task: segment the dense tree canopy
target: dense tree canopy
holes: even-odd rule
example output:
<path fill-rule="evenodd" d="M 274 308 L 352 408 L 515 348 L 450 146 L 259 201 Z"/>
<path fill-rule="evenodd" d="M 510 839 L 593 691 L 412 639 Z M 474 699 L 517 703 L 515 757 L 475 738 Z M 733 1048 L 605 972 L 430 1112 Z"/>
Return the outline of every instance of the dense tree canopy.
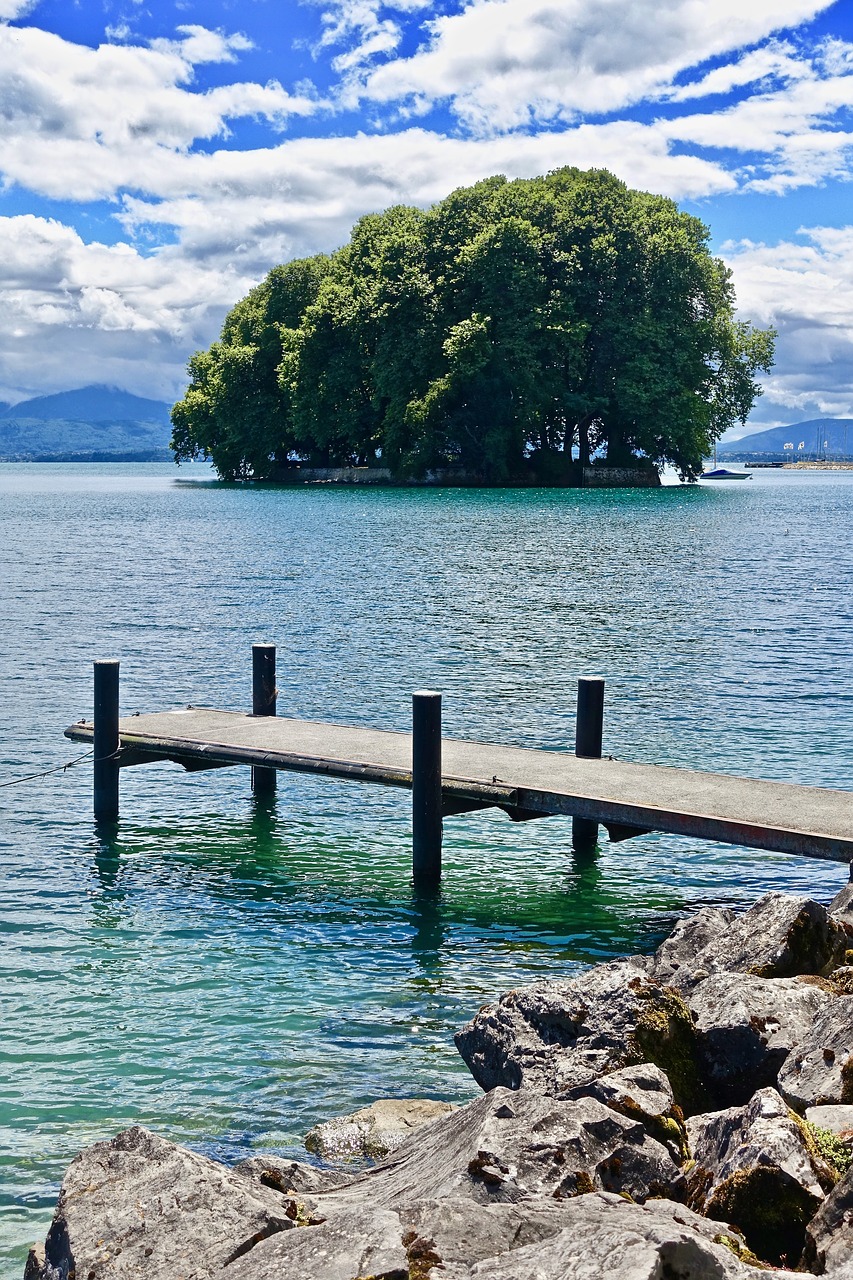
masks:
<path fill-rule="evenodd" d="M 509 182 L 498 176 L 456 191 L 427 212 L 402 206 L 362 218 L 340 251 L 278 266 L 228 314 L 219 341 L 190 359 L 190 386 L 173 410 L 173 447 L 177 460 L 208 456 L 223 477 L 275 477 L 299 459 L 324 466 L 380 461 L 399 477 L 417 477 L 436 467 L 458 468 L 489 483 L 505 483 L 532 474 L 546 480 L 569 479 L 573 455 L 584 465 L 595 455 L 617 465 L 672 463 L 685 478 L 695 478 L 715 439 L 736 420 L 744 420 L 760 392 L 755 375 L 772 364 L 774 333 L 736 321 L 730 272 L 708 249 L 708 229 L 667 199 L 631 190 L 607 171 L 564 168 L 541 178 Z"/>

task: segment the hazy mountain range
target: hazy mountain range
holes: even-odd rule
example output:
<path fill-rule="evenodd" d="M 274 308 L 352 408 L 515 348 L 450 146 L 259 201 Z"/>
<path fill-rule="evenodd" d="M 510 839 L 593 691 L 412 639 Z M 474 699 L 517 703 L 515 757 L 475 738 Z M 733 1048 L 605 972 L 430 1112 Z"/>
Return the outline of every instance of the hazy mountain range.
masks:
<path fill-rule="evenodd" d="M 168 446 L 171 432 L 168 403 L 133 395 L 115 388 L 93 385 L 70 391 L 28 399 L 11 406 L 0 402 L 0 460 L 132 460 L 172 459 Z M 853 419 L 820 418 L 764 430 L 718 444 L 718 455 L 770 455 L 788 458 L 853 454 Z"/>
<path fill-rule="evenodd" d="M 749 453 L 778 455 L 793 460 L 798 456 L 846 456 L 853 453 L 853 419 L 820 418 L 768 429 L 745 436 L 735 441 L 719 442 L 717 449 L 718 456 Z M 786 444 L 794 447 L 785 449 Z"/>
<path fill-rule="evenodd" d="M 117 389 L 103 386 L 88 386 L 76 390 L 32 398 L 13 405 L 0 405 L 0 459 L 11 460 L 92 460 L 141 460 L 170 459 L 168 445 L 171 433 L 169 418 L 170 405 L 161 401 L 139 397 Z"/>

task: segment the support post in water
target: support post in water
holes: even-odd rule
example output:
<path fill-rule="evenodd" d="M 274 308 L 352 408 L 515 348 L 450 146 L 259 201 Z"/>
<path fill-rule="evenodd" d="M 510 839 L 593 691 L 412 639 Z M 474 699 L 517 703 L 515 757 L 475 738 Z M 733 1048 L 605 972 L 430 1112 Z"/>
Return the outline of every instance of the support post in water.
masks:
<path fill-rule="evenodd" d="M 99 660 L 94 662 L 93 808 L 95 818 L 116 819 L 119 813 L 119 660 Z"/>
<path fill-rule="evenodd" d="M 413 873 L 415 881 L 422 883 L 436 883 L 441 875 L 442 830 L 441 755 L 441 694 L 433 691 L 418 691 L 413 694 L 412 774 L 413 834 Z"/>
<path fill-rule="evenodd" d="M 576 757 L 601 758 L 602 752 L 604 695 L 605 682 L 603 677 L 581 677 L 578 681 L 575 749 Z M 595 847 L 598 837 L 598 823 L 592 819 L 576 817 L 572 819 L 572 843 L 576 851 L 589 851 Z"/>
<path fill-rule="evenodd" d="M 277 695 L 276 680 L 276 648 L 274 644 L 258 643 L 252 645 L 252 715 L 257 716 L 275 716 Z M 276 788 L 276 769 L 254 766 L 252 770 L 252 790 L 258 797 L 274 795 Z"/>

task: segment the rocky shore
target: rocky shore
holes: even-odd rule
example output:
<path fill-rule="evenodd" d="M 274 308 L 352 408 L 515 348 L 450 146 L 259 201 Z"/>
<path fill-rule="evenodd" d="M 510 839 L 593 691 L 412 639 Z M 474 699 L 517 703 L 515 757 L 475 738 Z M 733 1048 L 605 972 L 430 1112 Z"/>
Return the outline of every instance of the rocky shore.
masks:
<path fill-rule="evenodd" d="M 68 1168 L 44 1249 L 30 1252 L 24 1280 L 407 1280 L 715 1280 L 788 1275 L 794 1269 L 839 1280 L 853 1280 L 853 889 L 851 884 L 827 908 L 805 898 L 770 893 L 741 915 L 709 908 L 680 923 L 655 954 L 601 964 L 578 977 L 517 988 L 483 1009 L 456 1035 L 457 1046 L 484 1095 L 460 1108 L 381 1104 L 312 1131 L 311 1149 L 324 1155 L 396 1148 L 366 1173 L 260 1156 L 228 1169 L 136 1126 L 83 1151 Z"/>

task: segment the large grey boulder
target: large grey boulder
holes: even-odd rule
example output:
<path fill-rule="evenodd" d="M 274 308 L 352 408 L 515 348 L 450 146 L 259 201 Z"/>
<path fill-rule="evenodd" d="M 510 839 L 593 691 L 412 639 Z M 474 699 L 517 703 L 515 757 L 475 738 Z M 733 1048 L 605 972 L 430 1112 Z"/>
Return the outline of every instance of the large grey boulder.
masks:
<path fill-rule="evenodd" d="M 688 1199 L 691 1206 L 708 1216 L 738 1225 L 755 1254 L 771 1262 L 795 1266 L 803 1246 L 805 1229 L 833 1181 L 833 1172 L 819 1157 L 809 1143 L 802 1121 L 792 1115 L 779 1094 L 773 1089 L 760 1090 L 746 1106 L 690 1118 L 686 1124 L 695 1166 L 689 1176 Z"/>
<path fill-rule="evenodd" d="M 454 1109 L 452 1103 L 430 1099 L 384 1099 L 351 1113 L 320 1124 L 311 1129 L 305 1138 L 305 1146 L 309 1152 L 329 1160 L 345 1160 L 357 1158 L 381 1159 L 397 1147 L 415 1130 Z"/>
<path fill-rule="evenodd" d="M 223 1268 L 250 1248 L 257 1239 L 295 1227 L 282 1195 L 203 1157 L 160 1138 L 138 1125 L 108 1141 L 95 1143 L 77 1156 L 67 1170 L 45 1246 L 45 1260 L 38 1272 L 29 1271 L 34 1280 L 104 1280 L 142 1275 L 148 1280 L 173 1280 L 182 1275 L 200 1280 L 220 1274 Z"/>
<path fill-rule="evenodd" d="M 845 1277 L 853 1275 L 853 1167 L 822 1203 L 806 1230 L 806 1237 L 802 1263 L 816 1273 L 821 1275 Z"/>
<path fill-rule="evenodd" d="M 269 1238 L 258 1242 L 253 1249 L 223 1272 L 222 1280 L 364 1280 L 410 1280 L 409 1265 L 399 1215 L 393 1211 L 377 1209 L 366 1203 L 357 1209 L 337 1213 L 321 1223 L 288 1233 L 287 1237 Z"/>
<path fill-rule="evenodd" d="M 793 978 L 768 979 L 740 973 L 722 973 L 707 978 L 686 998 L 697 1031 L 699 1061 L 702 1077 L 716 1103 L 727 1106 L 745 1104 L 756 1090 L 776 1083 L 779 1070 L 793 1047 L 808 1036 L 816 1017 L 834 999 L 830 993 L 818 986 Z"/>
<path fill-rule="evenodd" d="M 853 925 L 829 913 L 826 907 L 810 899 L 771 891 L 745 912 L 735 917 L 688 960 L 670 972 L 666 980 L 680 990 L 689 991 L 710 975 L 718 973 L 746 973 L 767 978 L 793 977 L 802 974 L 825 975 L 844 962 L 846 952 L 853 944 Z"/>
<path fill-rule="evenodd" d="M 553 1096 L 560 1096 L 614 1071 L 638 1062 L 654 1062 L 669 1076 L 678 1103 L 686 1110 L 700 1109 L 706 1102 L 696 1065 L 696 1037 L 689 1011 L 677 992 L 661 987 L 630 959 L 601 965 L 571 980 L 538 983 L 509 992 L 494 1005 L 486 1006 L 455 1037 L 457 1048 L 477 1081 L 486 1090 L 499 1086 L 515 1089 L 523 1084 Z"/>
<path fill-rule="evenodd" d="M 652 1195 L 680 1195 L 684 1180 L 680 1168 L 667 1148 L 650 1136 L 641 1122 L 619 1114 L 592 1097 L 571 1101 L 558 1100 L 528 1088 L 515 1091 L 498 1088 L 416 1132 L 386 1160 L 346 1186 L 323 1197 L 325 1206 L 353 1206 L 366 1191 L 375 1207 L 397 1208 L 416 1199 L 438 1199 L 462 1196 L 483 1204 L 542 1195 L 557 1199 L 597 1189 L 626 1193 L 639 1202 Z"/>
<path fill-rule="evenodd" d="M 650 1063 L 642 1063 L 624 1068 L 569 1091 L 564 1096 L 568 1099 L 587 1097 L 595 1098 L 611 1109 L 643 1124 L 649 1134 L 665 1145 L 679 1164 L 687 1158 L 687 1138 L 682 1111 L 675 1102 L 673 1091 L 667 1076 L 659 1067 Z"/>
<path fill-rule="evenodd" d="M 801 1112 L 811 1106 L 853 1103 L 853 995 L 841 995 L 830 1001 L 817 1016 L 811 1028 L 786 1058 L 778 1076 L 779 1090 L 790 1104 Z"/>
<path fill-rule="evenodd" d="M 682 1206 L 666 1201 L 650 1201 L 644 1206 L 626 1204 L 614 1195 L 592 1194 L 567 1202 L 561 1207 L 566 1223 L 558 1233 L 471 1264 L 449 1262 L 428 1274 L 432 1280 L 601 1280 L 605 1277 L 615 1280 L 771 1280 L 777 1273 L 761 1270 L 740 1259 L 749 1254 L 737 1233 L 717 1223 L 709 1222 Z M 413 1277 L 426 1273 L 411 1271 Z"/>
<path fill-rule="evenodd" d="M 657 949 L 650 967 L 650 974 L 661 983 L 669 983 L 674 975 L 680 971 L 685 974 L 695 966 L 696 957 L 706 946 L 713 945 L 724 935 L 735 919 L 735 913 L 730 909 L 708 907 L 677 922 L 670 935 Z"/>

